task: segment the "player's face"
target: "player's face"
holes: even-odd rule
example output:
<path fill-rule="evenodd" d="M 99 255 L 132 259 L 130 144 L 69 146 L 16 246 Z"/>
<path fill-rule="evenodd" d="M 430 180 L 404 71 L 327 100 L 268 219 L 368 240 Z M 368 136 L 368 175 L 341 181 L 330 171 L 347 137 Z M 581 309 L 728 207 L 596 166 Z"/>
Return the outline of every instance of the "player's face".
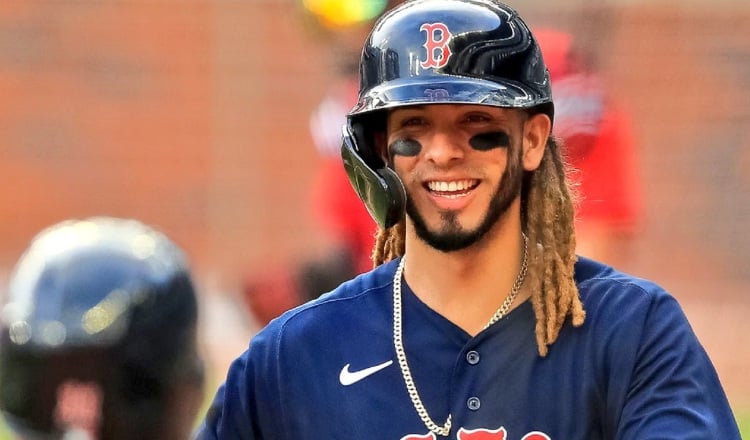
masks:
<path fill-rule="evenodd" d="M 389 161 L 404 183 L 407 194 L 407 213 L 413 222 L 417 235 L 432 247 L 447 252 L 466 248 L 481 240 L 493 227 L 520 195 L 524 167 L 523 150 L 527 135 L 528 115 L 522 111 L 475 105 L 453 105 L 441 104 L 398 108 L 389 113 L 387 127 L 387 148 Z"/>

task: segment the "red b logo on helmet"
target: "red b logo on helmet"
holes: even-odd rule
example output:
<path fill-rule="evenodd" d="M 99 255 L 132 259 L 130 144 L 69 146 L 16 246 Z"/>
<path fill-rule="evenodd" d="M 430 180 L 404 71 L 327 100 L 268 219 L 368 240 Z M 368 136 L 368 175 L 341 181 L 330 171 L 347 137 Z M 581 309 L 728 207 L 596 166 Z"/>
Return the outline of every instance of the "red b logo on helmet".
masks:
<path fill-rule="evenodd" d="M 424 45 L 427 52 L 427 59 L 421 63 L 421 68 L 440 68 L 446 65 L 450 56 L 453 54 L 448 44 L 452 35 L 444 23 L 425 23 L 420 27 L 420 31 L 426 31 L 426 41 Z"/>

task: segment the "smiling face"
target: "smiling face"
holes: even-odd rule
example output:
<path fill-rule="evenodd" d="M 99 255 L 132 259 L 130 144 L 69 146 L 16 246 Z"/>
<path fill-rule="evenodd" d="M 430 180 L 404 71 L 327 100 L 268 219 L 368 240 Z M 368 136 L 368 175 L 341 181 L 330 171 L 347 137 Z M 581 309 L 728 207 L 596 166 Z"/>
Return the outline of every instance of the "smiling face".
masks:
<path fill-rule="evenodd" d="M 477 105 L 452 105 L 442 104 L 397 108 L 389 113 L 387 124 L 387 147 L 389 163 L 403 181 L 407 194 L 407 213 L 411 219 L 418 237 L 434 248 L 447 252 L 466 248 L 478 242 L 492 229 L 520 196 L 523 171 L 537 168 L 541 155 L 534 149 L 541 141 L 541 151 L 549 131 L 549 119 L 543 115 L 528 116 L 524 111 Z"/>

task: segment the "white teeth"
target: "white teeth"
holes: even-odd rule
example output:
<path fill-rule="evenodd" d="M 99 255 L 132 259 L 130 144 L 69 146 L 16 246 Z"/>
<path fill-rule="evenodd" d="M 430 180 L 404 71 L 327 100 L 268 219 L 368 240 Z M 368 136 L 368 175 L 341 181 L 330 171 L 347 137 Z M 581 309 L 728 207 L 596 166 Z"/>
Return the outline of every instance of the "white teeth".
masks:
<path fill-rule="evenodd" d="M 471 187 L 474 181 L 470 180 L 462 180 L 460 181 L 452 181 L 448 182 L 444 181 L 430 181 L 427 185 L 430 190 L 440 192 L 449 192 L 464 191 Z"/>

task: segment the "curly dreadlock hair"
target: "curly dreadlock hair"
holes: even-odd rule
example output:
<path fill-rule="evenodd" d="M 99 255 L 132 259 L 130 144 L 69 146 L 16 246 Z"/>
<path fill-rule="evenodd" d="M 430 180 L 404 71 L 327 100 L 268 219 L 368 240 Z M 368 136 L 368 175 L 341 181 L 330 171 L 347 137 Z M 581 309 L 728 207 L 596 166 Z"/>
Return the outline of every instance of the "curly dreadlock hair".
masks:
<path fill-rule="evenodd" d="M 536 170 L 525 174 L 521 193 L 522 213 L 522 227 L 531 244 L 529 251 L 529 270 L 532 295 L 531 299 L 536 318 L 535 334 L 540 356 L 546 356 L 550 345 L 555 342 L 566 319 L 570 317 L 572 324 L 577 327 L 583 325 L 585 314 L 573 276 L 576 259 L 575 249 L 576 245 L 574 227 L 574 193 L 567 180 L 567 167 L 557 141 L 550 135 L 540 165 Z M 391 228 L 378 230 L 371 258 L 375 267 L 405 254 L 405 218 Z"/>

